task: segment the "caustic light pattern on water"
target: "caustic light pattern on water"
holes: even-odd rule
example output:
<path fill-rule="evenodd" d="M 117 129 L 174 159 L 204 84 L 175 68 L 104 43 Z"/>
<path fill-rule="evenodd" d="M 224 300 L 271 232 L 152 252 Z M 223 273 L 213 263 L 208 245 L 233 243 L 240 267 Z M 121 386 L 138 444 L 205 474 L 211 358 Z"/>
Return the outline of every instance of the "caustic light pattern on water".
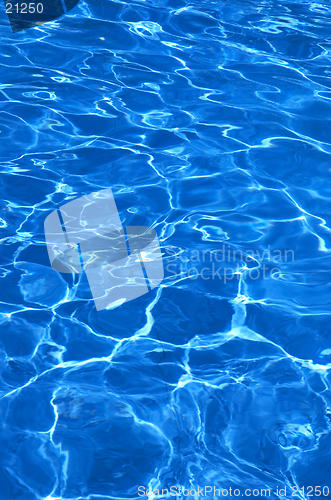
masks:
<path fill-rule="evenodd" d="M 300 0 L 200 0 L 157 0 L 113 1 L 81 0 L 71 11 L 54 21 L 13 34 L 4 8 L 0 16 L 2 40 L 0 56 L 1 217 L 0 356 L 1 361 L 0 500 L 94 500 L 139 498 L 138 486 L 154 491 L 175 486 L 177 492 L 205 487 L 243 492 L 270 489 L 272 499 L 285 488 L 289 499 L 295 490 L 304 499 L 312 487 L 315 496 L 330 498 L 331 339 L 330 333 L 331 123 L 330 4 Z M 97 311 L 87 273 L 63 273 L 50 265 L 44 229 L 45 218 L 80 199 L 111 188 L 122 228 L 142 227 L 154 230 L 163 256 L 164 279 L 138 298 Z"/>

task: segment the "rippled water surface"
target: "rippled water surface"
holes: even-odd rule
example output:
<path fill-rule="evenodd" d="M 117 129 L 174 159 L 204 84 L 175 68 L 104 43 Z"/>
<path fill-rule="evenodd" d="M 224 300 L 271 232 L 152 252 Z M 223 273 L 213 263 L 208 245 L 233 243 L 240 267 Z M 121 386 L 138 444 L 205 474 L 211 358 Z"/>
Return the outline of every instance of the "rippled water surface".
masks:
<path fill-rule="evenodd" d="M 0 96 L 1 240 L 0 334 L 1 360 L 0 500 L 95 500 L 139 498 L 138 488 L 215 488 L 240 491 L 270 488 L 271 499 L 285 486 L 284 498 L 290 498 L 299 486 L 298 497 L 309 498 L 309 486 L 321 488 L 321 497 L 331 498 L 330 370 L 331 366 L 330 310 L 331 186 L 331 12 L 329 3 L 259 0 L 155 0 L 137 1 L 83 0 L 68 15 L 41 27 L 12 34 L 3 6 L 1 10 Z M 51 211 L 78 197 L 109 188 L 113 191 L 122 222 L 150 226 L 156 229 L 164 255 L 165 278 L 158 288 L 137 299 L 110 310 L 96 311 L 85 276 L 61 275 L 50 267 L 42 224 Z"/>

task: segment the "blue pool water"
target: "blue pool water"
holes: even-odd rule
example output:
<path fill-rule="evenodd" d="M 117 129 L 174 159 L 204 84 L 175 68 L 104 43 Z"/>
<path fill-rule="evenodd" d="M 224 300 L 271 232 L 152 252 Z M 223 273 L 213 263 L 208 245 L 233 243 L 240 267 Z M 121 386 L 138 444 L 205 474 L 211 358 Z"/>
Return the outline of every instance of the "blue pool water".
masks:
<path fill-rule="evenodd" d="M 189 498 L 187 490 L 209 487 L 220 489 L 221 498 L 237 495 L 266 496 L 261 490 L 270 488 L 270 497 L 331 498 L 331 370 L 330 292 L 331 206 L 331 4 L 286 0 L 139 0 L 135 1 L 85 0 L 64 17 L 35 29 L 12 34 L 3 7 L 1 11 L 0 98 L 1 225 L 0 350 L 1 363 L 0 500 L 94 500 L 144 498 L 139 492 L 174 487 L 178 499 Z M 50 267 L 42 224 L 51 211 L 78 197 L 111 187 L 123 224 L 148 225 L 157 231 L 164 257 L 165 279 L 156 290 L 114 309 L 96 311 L 85 276 L 61 275 Z M 207 489 L 208 498 L 219 498 L 217 491 Z"/>

